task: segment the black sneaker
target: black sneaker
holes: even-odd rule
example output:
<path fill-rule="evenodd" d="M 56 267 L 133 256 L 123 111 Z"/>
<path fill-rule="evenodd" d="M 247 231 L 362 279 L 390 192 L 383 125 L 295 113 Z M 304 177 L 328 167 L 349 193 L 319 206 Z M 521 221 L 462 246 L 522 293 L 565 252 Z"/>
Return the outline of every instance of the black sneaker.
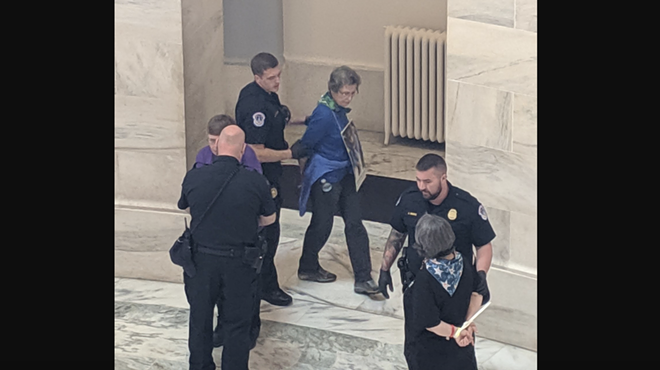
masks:
<path fill-rule="evenodd" d="M 280 306 L 289 306 L 292 302 L 292 297 L 279 288 L 276 289 L 269 292 L 261 294 L 261 299 L 264 300 L 273 305 Z"/>
<path fill-rule="evenodd" d="M 360 294 L 376 294 L 380 292 L 379 289 L 378 285 L 375 283 L 373 279 L 369 279 L 368 281 L 360 282 L 356 282 L 354 285 L 354 292 Z"/>
<path fill-rule="evenodd" d="M 334 274 L 323 269 L 323 268 L 319 267 L 317 271 L 308 272 L 310 271 L 298 271 L 298 277 L 300 280 L 304 280 L 318 282 L 322 283 L 333 282 L 336 280 L 337 276 Z"/>

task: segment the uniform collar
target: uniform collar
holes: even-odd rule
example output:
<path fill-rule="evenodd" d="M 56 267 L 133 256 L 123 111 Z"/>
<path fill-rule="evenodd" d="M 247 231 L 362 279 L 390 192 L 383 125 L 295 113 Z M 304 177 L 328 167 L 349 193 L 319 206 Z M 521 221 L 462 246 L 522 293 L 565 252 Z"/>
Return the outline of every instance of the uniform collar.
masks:
<path fill-rule="evenodd" d="M 226 155 L 217 156 L 213 155 L 213 163 L 234 163 L 237 165 L 240 163 L 235 157 Z"/>
<path fill-rule="evenodd" d="M 445 198 L 440 204 L 436 205 L 425 199 L 426 202 L 430 205 L 435 207 L 439 207 L 440 206 L 444 203 L 453 195 L 454 191 L 454 186 L 448 181 L 447 180 L 447 185 L 448 189 L 447 194 Z M 421 191 L 418 190 L 418 191 L 420 195 L 422 194 Z"/>
<path fill-rule="evenodd" d="M 254 81 L 250 84 L 250 90 L 256 94 L 261 95 L 268 99 L 277 100 L 278 100 L 279 102 L 277 93 L 270 93 L 265 90 Z"/>
<path fill-rule="evenodd" d="M 448 188 L 448 192 L 447 197 L 449 197 L 449 195 L 453 193 L 454 187 L 451 183 L 452 182 L 447 181 Z"/>

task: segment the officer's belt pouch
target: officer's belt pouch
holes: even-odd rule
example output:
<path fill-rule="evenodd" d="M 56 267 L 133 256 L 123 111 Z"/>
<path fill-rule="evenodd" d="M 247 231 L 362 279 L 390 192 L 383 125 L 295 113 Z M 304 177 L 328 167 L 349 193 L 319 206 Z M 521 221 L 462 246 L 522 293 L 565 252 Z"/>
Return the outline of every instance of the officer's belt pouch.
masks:
<path fill-rule="evenodd" d="M 258 274 L 260 272 L 263 261 L 263 257 L 262 250 L 260 246 L 256 246 L 250 247 L 246 246 L 244 250 L 243 263 L 256 269 Z"/>
<path fill-rule="evenodd" d="M 195 276 L 196 270 L 194 262 L 192 258 L 192 249 L 193 243 L 191 230 L 189 229 L 186 220 L 185 229 L 183 233 L 174 243 L 169 252 L 171 260 L 174 264 L 181 266 L 186 274 L 191 278 Z"/>

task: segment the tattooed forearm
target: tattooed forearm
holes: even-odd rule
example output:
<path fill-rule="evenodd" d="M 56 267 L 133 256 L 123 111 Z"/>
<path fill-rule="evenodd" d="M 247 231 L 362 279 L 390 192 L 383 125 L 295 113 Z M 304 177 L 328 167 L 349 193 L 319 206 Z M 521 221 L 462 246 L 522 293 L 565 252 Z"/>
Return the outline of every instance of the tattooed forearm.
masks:
<path fill-rule="evenodd" d="M 381 270 L 388 271 L 391 266 L 396 258 L 402 247 L 408 233 L 401 233 L 394 229 L 392 229 L 385 246 L 381 267 Z"/>

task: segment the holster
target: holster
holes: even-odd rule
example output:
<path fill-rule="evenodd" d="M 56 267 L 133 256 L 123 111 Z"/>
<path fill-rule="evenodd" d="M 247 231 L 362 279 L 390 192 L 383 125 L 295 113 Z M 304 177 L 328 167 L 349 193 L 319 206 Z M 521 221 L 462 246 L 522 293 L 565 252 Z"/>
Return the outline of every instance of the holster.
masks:
<path fill-rule="evenodd" d="M 263 263 L 263 259 L 266 253 L 267 249 L 267 244 L 265 238 L 259 233 L 257 242 L 254 247 L 245 247 L 245 252 L 243 258 L 243 262 L 248 265 L 256 269 L 257 274 L 259 274 L 261 270 Z"/>
<path fill-rule="evenodd" d="M 413 280 L 413 275 L 410 271 L 408 263 L 407 255 L 407 251 L 408 247 L 403 247 L 402 255 L 397 262 L 398 267 L 400 272 L 402 284 L 402 292 L 405 292 L 408 287 L 409 287 Z"/>

